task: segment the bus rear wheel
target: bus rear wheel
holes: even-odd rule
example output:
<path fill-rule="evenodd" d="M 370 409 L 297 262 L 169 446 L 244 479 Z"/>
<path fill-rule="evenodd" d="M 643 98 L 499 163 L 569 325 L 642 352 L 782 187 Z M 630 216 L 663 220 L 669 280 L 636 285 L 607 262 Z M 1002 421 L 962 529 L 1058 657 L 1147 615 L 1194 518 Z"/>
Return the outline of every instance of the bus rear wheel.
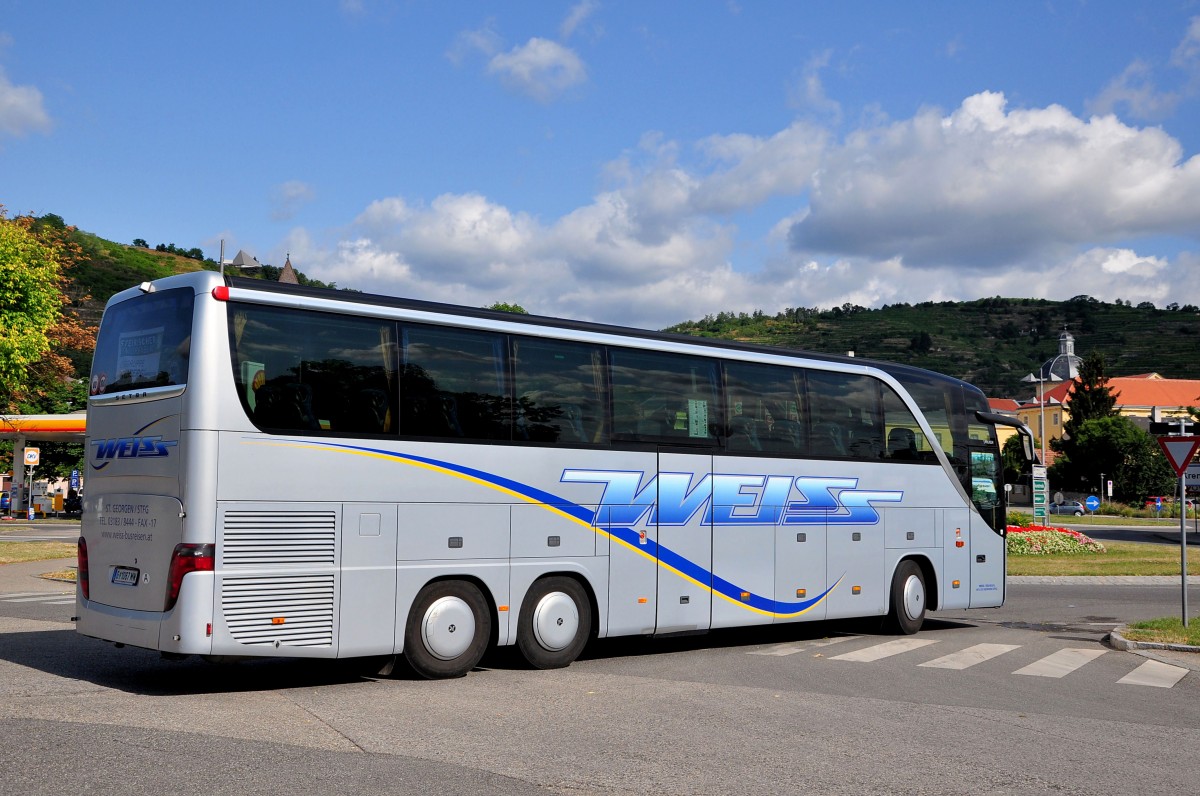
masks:
<path fill-rule="evenodd" d="M 469 582 L 452 580 L 432 583 L 423 588 L 415 600 L 406 625 L 404 644 L 404 655 L 410 666 L 419 674 L 430 679 L 463 677 L 476 666 L 487 649 L 491 634 L 492 619 L 486 598 L 477 586 Z"/>
<path fill-rule="evenodd" d="M 592 623 L 592 609 L 585 590 L 576 580 L 568 577 L 554 576 L 537 581 L 526 595 L 518 620 L 517 641 L 518 647 L 529 664 L 539 669 L 565 668 L 578 657 L 589 639 Z"/>
<path fill-rule="evenodd" d="M 893 578 L 891 590 L 891 604 L 887 622 L 888 629 L 903 634 L 915 634 L 921 627 L 926 613 L 926 587 L 923 573 L 919 565 L 911 560 L 904 560 L 898 565 Z"/>

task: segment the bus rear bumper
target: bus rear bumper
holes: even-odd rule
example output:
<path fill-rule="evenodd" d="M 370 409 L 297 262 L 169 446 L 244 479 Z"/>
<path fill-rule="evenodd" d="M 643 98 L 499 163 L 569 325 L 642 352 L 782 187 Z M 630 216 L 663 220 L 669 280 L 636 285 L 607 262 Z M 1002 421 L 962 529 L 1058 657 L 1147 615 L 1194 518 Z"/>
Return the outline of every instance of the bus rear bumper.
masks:
<path fill-rule="evenodd" d="M 213 579 L 209 573 L 190 573 L 183 581 L 177 606 L 170 612 L 141 611 L 106 605 L 77 596 L 77 631 L 84 635 L 113 643 L 172 653 L 208 655 L 212 653 L 212 631 Z"/>

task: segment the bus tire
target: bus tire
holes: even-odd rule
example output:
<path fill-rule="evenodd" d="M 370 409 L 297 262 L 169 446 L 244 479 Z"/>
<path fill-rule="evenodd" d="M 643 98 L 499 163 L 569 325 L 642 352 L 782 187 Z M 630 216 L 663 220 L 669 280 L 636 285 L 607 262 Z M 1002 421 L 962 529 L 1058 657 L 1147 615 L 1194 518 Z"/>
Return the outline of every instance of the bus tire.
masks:
<path fill-rule="evenodd" d="M 524 599 L 518 620 L 517 643 L 521 652 L 530 665 L 539 669 L 563 668 L 574 661 L 582 651 L 591 634 L 592 614 L 591 604 L 585 591 L 579 582 L 570 577 L 552 576 L 535 582 Z"/>
<path fill-rule="evenodd" d="M 467 581 L 450 580 L 431 583 L 422 589 L 415 600 L 407 621 L 404 642 L 404 656 L 415 672 L 429 679 L 455 678 L 464 676 L 476 666 L 487 649 L 491 635 L 492 617 L 486 598 L 477 586 Z"/>
<path fill-rule="evenodd" d="M 891 588 L 890 610 L 886 624 L 889 630 L 905 635 L 917 633 L 923 624 L 926 610 L 926 585 L 921 567 L 911 559 L 900 562 L 895 571 Z"/>

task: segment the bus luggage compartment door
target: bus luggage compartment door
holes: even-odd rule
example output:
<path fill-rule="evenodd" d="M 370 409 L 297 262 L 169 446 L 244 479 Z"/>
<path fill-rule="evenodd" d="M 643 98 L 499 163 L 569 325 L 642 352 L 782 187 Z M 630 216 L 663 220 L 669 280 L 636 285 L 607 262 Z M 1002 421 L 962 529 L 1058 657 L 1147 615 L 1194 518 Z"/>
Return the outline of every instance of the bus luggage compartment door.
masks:
<path fill-rule="evenodd" d="M 397 541 L 398 520 L 396 504 L 343 504 L 342 519 L 342 545 L 339 614 L 338 657 L 392 654 L 395 650 L 396 615 Z"/>

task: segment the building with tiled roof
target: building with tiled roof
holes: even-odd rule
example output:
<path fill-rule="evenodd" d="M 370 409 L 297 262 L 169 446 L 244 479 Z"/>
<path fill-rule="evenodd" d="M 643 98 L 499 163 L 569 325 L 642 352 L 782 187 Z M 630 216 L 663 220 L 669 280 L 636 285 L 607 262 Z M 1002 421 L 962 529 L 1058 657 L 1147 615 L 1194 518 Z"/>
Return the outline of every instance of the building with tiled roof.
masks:
<path fill-rule="evenodd" d="M 1200 380 L 1186 379 L 1168 379 L 1156 373 L 1109 378 L 1107 386 L 1115 396 L 1115 409 L 1145 429 L 1150 422 L 1161 422 L 1188 415 L 1188 407 L 1200 406 Z M 1037 394 L 1028 400 L 1020 401 L 1016 414 L 1041 440 L 1042 418 L 1044 409 L 1046 441 L 1062 438 L 1063 426 L 1069 417 L 1070 395 L 1073 381 L 1054 382 L 1054 386 L 1045 390 L 1040 402 Z"/>

